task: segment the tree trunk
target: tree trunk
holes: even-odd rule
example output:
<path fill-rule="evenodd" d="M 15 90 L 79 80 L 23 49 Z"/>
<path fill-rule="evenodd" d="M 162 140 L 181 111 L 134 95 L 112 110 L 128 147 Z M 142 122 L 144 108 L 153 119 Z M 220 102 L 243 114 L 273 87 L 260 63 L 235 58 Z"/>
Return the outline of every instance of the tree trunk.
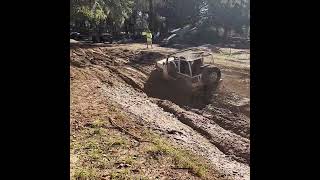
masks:
<path fill-rule="evenodd" d="M 153 4 L 153 0 L 149 0 L 148 3 L 149 1 L 149 28 L 151 31 L 152 33 L 154 30 L 154 11 Z"/>
<path fill-rule="evenodd" d="M 100 42 L 100 30 L 98 26 L 99 25 L 94 25 L 92 35 L 92 40 L 95 44 L 96 43 Z"/>
<path fill-rule="evenodd" d="M 224 30 L 223 38 L 226 43 L 228 41 L 228 37 L 230 30 L 230 28 L 226 27 L 223 28 Z"/>
<path fill-rule="evenodd" d="M 137 22 L 137 10 L 133 10 L 131 22 L 130 21 L 131 25 L 131 33 L 134 34 L 136 30 L 135 30 Z"/>

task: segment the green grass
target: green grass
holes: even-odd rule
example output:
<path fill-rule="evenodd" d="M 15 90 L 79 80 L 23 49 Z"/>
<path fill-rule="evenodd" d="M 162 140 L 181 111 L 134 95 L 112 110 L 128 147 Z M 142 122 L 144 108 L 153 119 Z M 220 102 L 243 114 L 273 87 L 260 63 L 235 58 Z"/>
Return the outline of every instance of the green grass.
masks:
<path fill-rule="evenodd" d="M 97 120 L 91 124 L 93 125 L 78 132 L 77 131 L 77 136 L 71 143 L 71 150 L 80 157 L 80 163 L 78 164 L 73 177 L 76 180 L 90 180 L 99 179 L 103 176 L 99 173 L 109 170 L 108 174 L 110 175 L 111 179 L 149 179 L 140 173 L 134 173 L 130 170 L 139 167 L 140 158 L 147 160 L 151 158 L 157 162 L 150 162 L 153 163 L 160 164 L 167 163 L 171 164 L 178 168 L 186 169 L 191 173 L 201 178 L 206 178 L 209 170 L 208 166 L 201 160 L 197 158 L 191 153 L 187 151 L 179 149 L 170 144 L 166 139 L 148 130 L 142 130 L 142 132 L 139 136 L 146 140 L 150 140 L 154 143 L 144 143 L 140 148 L 139 155 L 139 159 L 135 158 L 138 156 L 125 154 L 119 157 L 119 152 L 126 151 L 132 145 L 128 137 L 120 133 L 110 133 L 110 130 L 103 128 L 105 121 Z M 117 169 L 118 163 L 125 163 L 131 166 L 128 167 Z M 126 119 L 121 116 L 118 116 L 117 119 Z"/>
<path fill-rule="evenodd" d="M 92 122 L 92 127 L 95 128 L 100 128 L 104 126 L 105 125 L 105 121 L 100 119 L 98 119 Z"/>
<path fill-rule="evenodd" d="M 117 155 L 110 154 L 109 150 L 113 150 L 117 152 L 119 150 L 128 148 L 129 141 L 124 137 L 119 134 L 110 134 L 107 129 L 103 129 L 104 122 L 97 120 L 92 123 L 91 126 L 82 130 L 77 132 L 77 138 L 72 138 L 71 145 L 71 151 L 79 155 L 81 163 L 79 164 L 73 174 L 74 174 L 72 179 L 77 180 L 86 180 L 101 179 L 101 174 L 96 172 L 101 172 L 106 169 L 110 169 L 114 168 L 115 164 L 118 160 Z M 131 179 L 127 171 L 121 171 L 115 171 L 118 173 L 113 173 L 113 179 L 125 179 L 124 177 Z M 134 158 L 125 156 L 123 162 L 132 165 L 134 162 Z M 88 165 L 91 168 L 87 168 Z"/>
<path fill-rule="evenodd" d="M 108 143 L 108 146 L 112 147 L 121 146 L 127 145 L 128 143 L 126 140 L 120 137 L 114 137 L 116 138 L 111 138 Z"/>
<path fill-rule="evenodd" d="M 132 164 L 136 161 L 135 160 L 132 156 L 128 156 L 123 160 L 124 162 L 125 163 L 130 165 L 134 165 Z"/>
<path fill-rule="evenodd" d="M 94 160 L 98 160 L 103 157 L 102 155 L 102 151 L 99 149 L 91 149 L 88 153 L 88 157 L 89 155 L 90 159 Z"/>
<path fill-rule="evenodd" d="M 76 169 L 76 170 L 73 177 L 76 180 L 96 180 L 100 179 L 98 174 L 96 170 L 92 168 L 79 168 L 81 169 Z"/>
<path fill-rule="evenodd" d="M 163 139 L 157 135 L 153 138 L 154 145 L 147 147 L 146 151 L 151 157 L 156 159 L 158 160 L 163 156 L 169 156 L 171 157 L 174 164 L 175 164 L 176 168 L 180 168 L 187 169 L 192 173 L 198 176 L 198 177 L 202 177 L 206 176 L 207 172 L 209 171 L 207 165 L 195 156 L 189 152 L 187 151 L 178 149 L 169 144 Z"/>
<path fill-rule="evenodd" d="M 133 179 L 131 177 L 131 172 L 127 169 L 123 169 L 121 170 L 120 170 L 113 172 L 110 174 L 110 178 L 113 180 L 127 180 L 131 179 L 129 180 Z"/>

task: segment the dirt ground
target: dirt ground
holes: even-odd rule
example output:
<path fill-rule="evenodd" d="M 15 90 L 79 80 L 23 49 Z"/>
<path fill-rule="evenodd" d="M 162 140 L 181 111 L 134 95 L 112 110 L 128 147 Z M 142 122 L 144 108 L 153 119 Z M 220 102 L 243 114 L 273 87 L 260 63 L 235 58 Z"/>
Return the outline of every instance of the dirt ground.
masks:
<path fill-rule="evenodd" d="M 200 50 L 205 50 L 213 53 L 213 60 L 209 57 L 204 60 L 208 63 L 213 63 L 222 70 L 222 82 L 215 93 L 211 102 L 201 109 L 179 103 L 178 94 L 173 94 L 166 82 L 156 82 L 150 79 L 155 67 L 153 63 L 178 49 L 160 47 L 156 45 L 151 49 L 147 49 L 144 44 L 120 44 L 106 45 L 102 44 L 93 46 L 76 43 L 71 45 L 70 53 L 71 103 L 70 118 L 71 130 L 71 178 L 76 179 L 83 176 L 91 176 L 102 179 L 223 179 L 250 179 L 250 51 L 215 47 L 211 45 L 196 47 Z M 153 136 L 160 136 L 162 144 L 169 143 L 164 147 L 148 143 L 141 143 L 141 138 L 154 140 Z M 158 147 L 156 153 L 165 152 L 154 160 L 147 149 Z M 101 164 L 94 157 L 100 155 L 108 159 Z M 128 159 L 136 156 L 140 158 L 129 161 L 132 163 L 124 163 L 121 158 Z M 114 147 L 110 144 L 115 138 L 120 146 Z M 157 89 L 162 93 L 150 93 L 151 88 Z M 111 122 L 115 122 L 121 126 L 115 129 Z M 92 155 L 91 149 L 96 149 L 100 150 Z M 154 135 L 145 136 L 145 130 Z M 84 148 L 88 143 L 94 147 Z M 98 126 L 94 125 L 97 121 L 102 123 Z M 117 153 L 102 150 L 106 148 Z M 194 161 L 191 157 L 198 157 Z M 181 160 L 181 156 L 187 158 Z M 188 151 L 187 155 L 182 153 Z M 201 164 L 206 164 L 202 168 Z"/>

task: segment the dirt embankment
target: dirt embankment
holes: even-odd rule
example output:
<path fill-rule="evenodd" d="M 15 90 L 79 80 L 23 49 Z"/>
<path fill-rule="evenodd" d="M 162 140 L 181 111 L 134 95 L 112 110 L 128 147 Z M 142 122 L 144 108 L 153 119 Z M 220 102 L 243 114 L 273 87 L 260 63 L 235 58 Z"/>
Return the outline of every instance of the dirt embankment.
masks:
<path fill-rule="evenodd" d="M 144 122 L 140 121 L 140 117 L 136 116 L 129 112 L 124 111 L 123 107 L 110 99 L 104 88 L 108 88 L 125 83 L 110 71 L 100 67 L 94 66 L 90 68 L 78 68 L 71 65 L 71 107 L 70 111 L 71 135 L 70 153 L 71 179 L 157 179 L 166 177 L 170 179 L 223 179 L 217 171 L 206 165 L 206 161 L 202 161 L 192 157 L 187 153 L 181 151 L 162 141 L 151 133 Z M 115 84 L 108 83 L 109 80 Z"/>
<path fill-rule="evenodd" d="M 107 101 L 117 105 L 122 112 L 127 114 L 145 127 L 172 140 L 171 143 L 175 144 L 203 157 L 219 171 L 225 177 L 233 179 L 249 179 L 250 143 L 250 132 L 249 127 L 250 117 L 246 115 L 248 102 L 241 104 L 243 98 L 237 99 L 228 98 L 228 95 L 233 96 L 230 93 L 221 97 L 218 92 L 217 102 L 208 105 L 203 109 L 192 110 L 192 108 L 186 107 L 180 107 L 173 102 L 153 98 L 148 96 L 146 92 L 146 86 L 153 85 L 147 83 L 154 68 L 154 61 L 162 58 L 169 52 L 175 51 L 170 49 L 156 47 L 151 50 L 146 50 L 134 45 L 119 45 L 112 47 L 72 47 L 70 52 L 71 60 L 71 77 L 72 83 L 81 84 L 75 88 L 70 90 L 79 93 L 72 99 L 75 99 L 87 93 L 94 92 L 100 95 L 90 100 L 81 98 L 77 102 L 72 109 L 74 116 L 72 116 L 71 123 L 87 120 L 90 116 L 80 116 L 74 112 L 82 113 L 86 111 L 81 104 L 93 104 L 97 102 L 102 105 Z M 92 111 L 98 111 L 95 113 L 98 117 L 103 108 L 92 107 Z"/>

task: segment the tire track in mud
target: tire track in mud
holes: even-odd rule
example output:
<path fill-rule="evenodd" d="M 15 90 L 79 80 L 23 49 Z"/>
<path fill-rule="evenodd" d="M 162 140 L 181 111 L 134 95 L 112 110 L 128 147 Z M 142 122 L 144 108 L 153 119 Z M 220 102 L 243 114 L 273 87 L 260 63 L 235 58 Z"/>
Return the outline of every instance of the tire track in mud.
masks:
<path fill-rule="evenodd" d="M 183 123 L 189 126 L 201 134 L 208 139 L 220 150 L 224 153 L 231 156 L 234 159 L 240 162 L 249 164 L 250 160 L 250 142 L 249 140 L 231 132 L 226 130 L 215 123 L 214 121 L 192 112 L 184 110 L 177 105 L 169 101 L 165 100 L 160 100 L 155 102 L 162 108 L 166 111 L 173 114 Z"/>
<path fill-rule="evenodd" d="M 227 130 L 229 130 L 245 138 L 249 139 L 250 137 L 250 119 L 245 114 L 241 113 L 235 113 L 227 109 L 217 107 L 209 105 L 203 111 L 200 115 L 209 119 L 213 121 L 219 125 L 220 126 Z"/>
<path fill-rule="evenodd" d="M 143 88 L 143 83 L 139 83 L 138 85 L 137 81 L 134 80 L 125 74 L 120 71 L 118 66 L 117 70 L 115 67 L 109 66 L 107 67 L 114 73 L 118 75 L 121 79 L 134 88 L 134 89 L 139 91 L 142 92 Z M 123 68 L 124 67 L 120 68 L 123 69 Z"/>

